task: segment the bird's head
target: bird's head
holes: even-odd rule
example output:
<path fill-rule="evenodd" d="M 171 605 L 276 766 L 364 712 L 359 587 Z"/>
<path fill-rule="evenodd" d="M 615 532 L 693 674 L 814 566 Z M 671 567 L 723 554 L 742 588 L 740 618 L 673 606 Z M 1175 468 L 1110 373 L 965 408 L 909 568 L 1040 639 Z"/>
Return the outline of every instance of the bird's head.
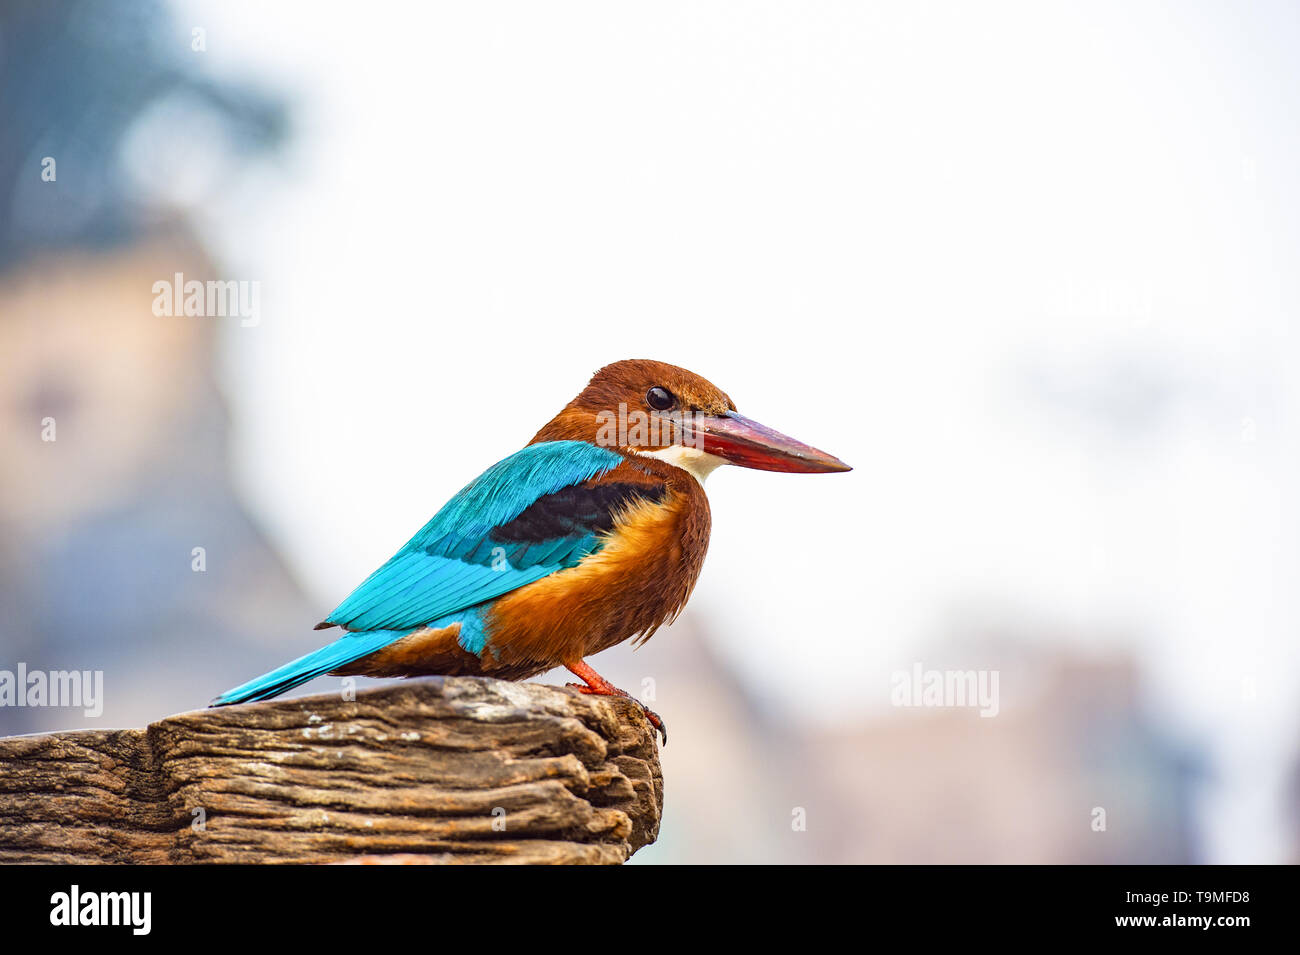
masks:
<path fill-rule="evenodd" d="M 619 360 L 598 370 L 584 390 L 538 433 L 532 441 L 580 440 L 627 453 L 654 456 L 689 471 L 701 480 L 717 466 L 728 463 L 755 469 L 801 473 L 845 472 L 851 468 L 837 458 L 738 414 L 731 399 L 711 382 L 681 367 L 646 359 Z"/>

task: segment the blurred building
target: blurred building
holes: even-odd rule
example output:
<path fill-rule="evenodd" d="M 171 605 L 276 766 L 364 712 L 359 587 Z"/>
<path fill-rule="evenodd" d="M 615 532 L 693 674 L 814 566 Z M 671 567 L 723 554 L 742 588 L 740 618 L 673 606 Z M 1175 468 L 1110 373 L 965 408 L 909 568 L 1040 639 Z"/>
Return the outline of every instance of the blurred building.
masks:
<path fill-rule="evenodd" d="M 1010 708 L 990 720 L 969 709 L 909 710 L 863 727 L 810 738 L 803 753 L 803 776 L 825 795 L 818 825 L 808 827 L 815 848 L 806 858 L 837 862 L 1028 864 L 1097 863 L 1126 864 L 1198 862 L 1192 810 L 1198 780 L 1195 762 L 1151 723 L 1145 714 L 1134 665 L 1126 661 L 1104 664 L 1054 656 L 1026 674 L 1038 686 L 1030 705 Z"/>
<path fill-rule="evenodd" d="M 280 124 L 278 108 L 248 91 L 219 87 L 191 74 L 161 40 L 168 27 L 161 7 L 143 2 L 126 11 L 68 1 L 7 3 L 0 13 L 0 363 L 0 669 L 105 671 L 103 713 L 93 725 L 137 725 L 177 710 L 195 708 L 260 665 L 280 661 L 289 642 L 319 616 L 238 499 L 230 477 L 227 414 L 215 382 L 218 318 L 157 316 L 152 309 L 154 283 L 178 272 L 200 280 L 221 277 L 183 219 L 130 171 L 126 153 L 153 110 L 173 96 L 187 96 L 225 127 L 230 160 L 273 144 Z M 88 725 L 82 709 L 0 707 L 0 735 Z"/>
<path fill-rule="evenodd" d="M 1202 780 L 1198 759 L 1150 720 L 1135 666 L 1128 659 L 1085 660 L 1055 651 L 1031 654 L 1016 644 L 1003 644 L 993 652 L 1024 692 L 1003 692 L 1003 710 L 992 719 L 966 708 L 899 708 L 834 729 L 818 729 L 788 718 L 751 696 L 695 625 L 684 621 L 663 632 L 635 654 L 596 661 L 599 671 L 634 694 L 652 672 L 657 706 L 668 721 L 671 741 L 664 750 L 665 816 L 661 842 L 638 853 L 639 862 L 726 863 L 1189 863 L 1199 861 L 1192 806 Z"/>

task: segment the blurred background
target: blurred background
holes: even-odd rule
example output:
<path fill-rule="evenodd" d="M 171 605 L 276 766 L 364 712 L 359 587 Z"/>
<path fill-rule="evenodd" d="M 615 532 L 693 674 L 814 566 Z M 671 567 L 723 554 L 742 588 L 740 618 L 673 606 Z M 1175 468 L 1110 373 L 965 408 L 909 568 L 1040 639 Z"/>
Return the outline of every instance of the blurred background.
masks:
<path fill-rule="evenodd" d="M 647 699 L 670 723 L 663 834 L 635 862 L 1294 862 L 1300 855 L 1300 547 L 1292 489 L 1300 479 L 1299 387 L 1293 374 L 1300 246 L 1300 8 L 1279 3 L 376 3 L 361 7 L 304 3 L 6 0 L 0 5 L 0 668 L 103 670 L 105 710 L 0 707 L 0 734 L 140 724 L 183 710 L 320 644 L 310 628 L 472 476 L 520 446 L 606 362 L 634 356 L 676 362 L 716 382 L 750 416 L 845 458 L 852 474 L 811 478 L 723 468 L 708 481 L 715 529 L 706 569 L 686 614 L 637 652 L 625 644 L 592 659 L 599 672 Z M 156 316 L 154 283 L 174 278 L 257 284 L 256 315 Z M 995 673 L 997 715 L 966 706 L 898 706 L 899 673 Z"/>

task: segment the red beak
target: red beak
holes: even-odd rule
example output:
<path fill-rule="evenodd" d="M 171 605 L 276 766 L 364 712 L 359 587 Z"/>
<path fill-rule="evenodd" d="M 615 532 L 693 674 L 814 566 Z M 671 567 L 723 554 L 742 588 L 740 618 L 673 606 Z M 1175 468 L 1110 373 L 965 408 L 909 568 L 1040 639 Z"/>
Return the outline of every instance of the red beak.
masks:
<path fill-rule="evenodd" d="M 688 440 L 693 438 L 696 446 L 733 464 L 754 469 L 795 473 L 821 473 L 850 471 L 851 467 L 835 457 L 733 412 L 718 416 L 695 416 L 687 435 Z"/>

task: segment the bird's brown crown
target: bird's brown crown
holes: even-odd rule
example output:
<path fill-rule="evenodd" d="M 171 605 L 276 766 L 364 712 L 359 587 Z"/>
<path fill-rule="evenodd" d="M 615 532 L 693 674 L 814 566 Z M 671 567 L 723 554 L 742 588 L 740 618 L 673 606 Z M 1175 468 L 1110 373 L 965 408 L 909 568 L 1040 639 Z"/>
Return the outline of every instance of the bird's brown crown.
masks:
<path fill-rule="evenodd" d="M 611 422 L 624 426 L 619 434 L 631 434 L 631 440 L 618 440 L 619 445 L 663 447 L 680 440 L 680 426 L 685 415 L 721 415 L 735 410 L 735 405 L 723 391 L 702 377 L 678 366 L 650 359 L 629 359 L 610 364 L 597 371 L 584 389 L 534 437 L 533 442 L 576 439 L 605 445 Z M 637 425 L 643 422 L 649 426 L 643 431 L 637 431 Z"/>

